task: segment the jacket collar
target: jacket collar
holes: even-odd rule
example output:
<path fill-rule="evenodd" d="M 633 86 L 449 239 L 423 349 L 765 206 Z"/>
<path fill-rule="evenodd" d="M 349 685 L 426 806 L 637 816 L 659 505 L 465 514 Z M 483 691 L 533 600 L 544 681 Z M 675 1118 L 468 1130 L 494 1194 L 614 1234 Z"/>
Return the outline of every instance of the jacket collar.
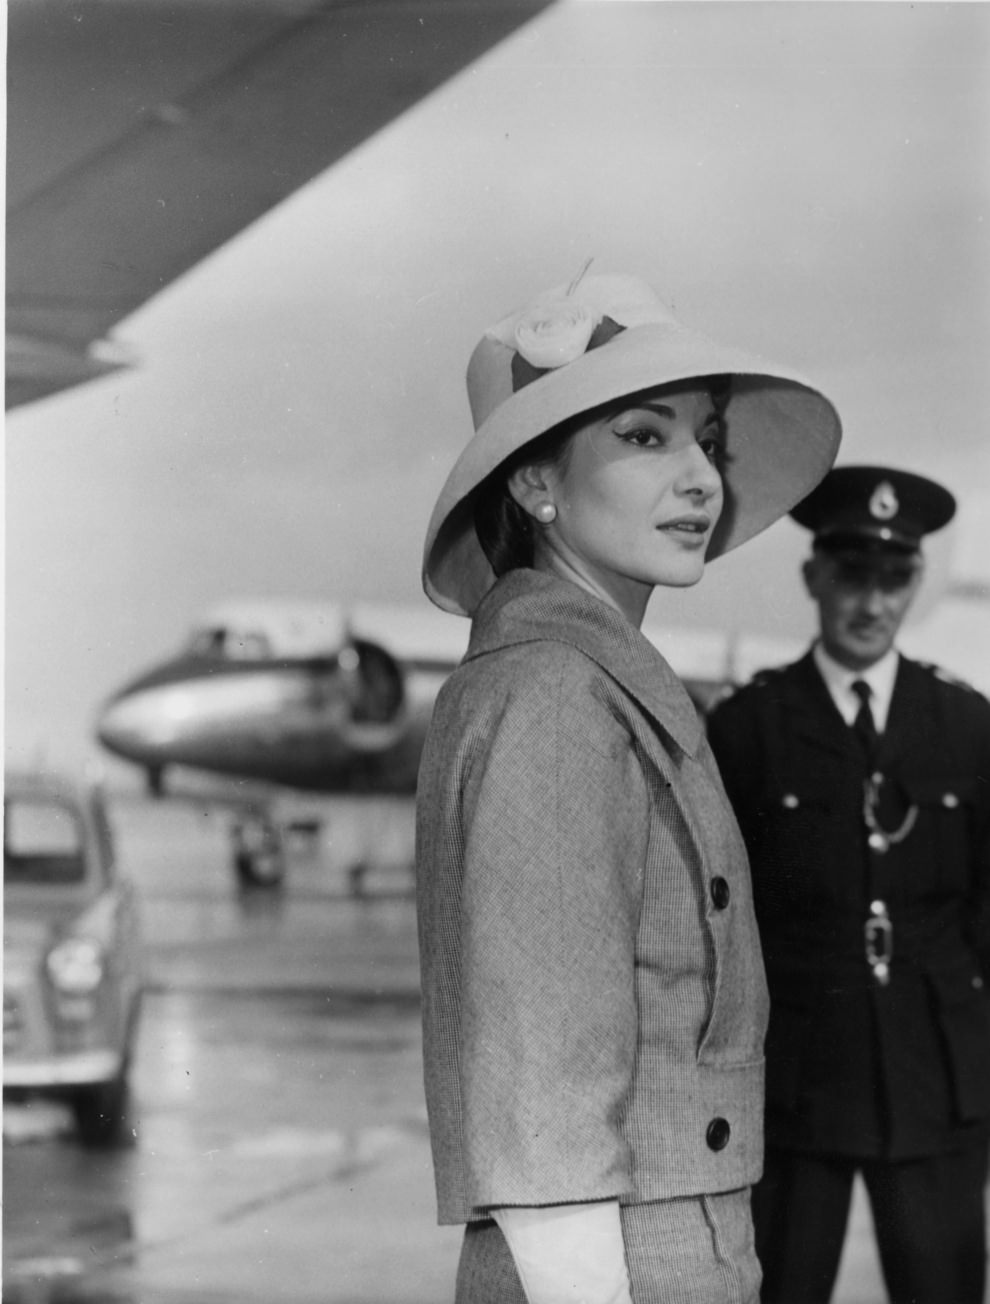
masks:
<path fill-rule="evenodd" d="M 571 582 L 551 574 L 528 569 L 516 569 L 503 576 L 487 594 L 475 613 L 466 661 L 503 648 L 530 642 L 551 640 L 575 647 L 618 682 L 688 755 L 695 757 L 704 733 L 698 712 L 676 674 L 653 644 L 618 611 Z"/>
<path fill-rule="evenodd" d="M 847 724 L 852 724 L 860 708 L 860 700 L 851 688 L 855 682 L 864 681 L 871 690 L 871 709 L 877 729 L 882 733 L 886 725 L 898 671 L 899 655 L 893 647 L 880 659 L 864 670 L 852 670 L 832 659 L 819 639 L 813 646 L 812 653 L 815 663 L 838 710 Z"/>
<path fill-rule="evenodd" d="M 852 731 L 843 719 L 831 696 L 811 650 L 804 657 L 784 669 L 781 682 L 782 698 L 790 728 L 814 747 L 823 747 L 852 756 L 860 756 L 859 746 Z M 917 663 L 898 653 L 891 700 L 885 728 L 880 736 L 875 760 L 881 770 L 896 756 L 924 755 L 934 728 L 932 701 L 925 687 L 929 677 Z"/>

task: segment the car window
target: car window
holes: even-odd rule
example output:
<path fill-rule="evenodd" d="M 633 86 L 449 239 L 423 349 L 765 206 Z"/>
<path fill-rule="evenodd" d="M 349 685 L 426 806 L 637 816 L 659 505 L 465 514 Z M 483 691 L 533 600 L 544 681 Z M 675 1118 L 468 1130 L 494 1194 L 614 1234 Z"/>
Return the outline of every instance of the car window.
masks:
<path fill-rule="evenodd" d="M 76 812 L 64 802 L 42 798 L 16 798 L 5 801 L 4 842 L 4 872 L 7 883 L 80 883 L 85 876 L 83 831 Z"/>

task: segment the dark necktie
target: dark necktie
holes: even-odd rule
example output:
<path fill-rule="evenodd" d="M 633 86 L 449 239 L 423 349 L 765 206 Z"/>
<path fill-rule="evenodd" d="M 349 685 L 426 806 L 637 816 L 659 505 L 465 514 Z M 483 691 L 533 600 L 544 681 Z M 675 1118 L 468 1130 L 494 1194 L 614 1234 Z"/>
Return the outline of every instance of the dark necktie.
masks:
<path fill-rule="evenodd" d="M 860 741 L 867 756 L 871 757 L 876 747 L 878 735 L 870 704 L 872 692 L 870 685 L 862 680 L 856 680 L 851 685 L 852 690 L 860 700 L 861 704 L 852 725 L 853 730 Z"/>

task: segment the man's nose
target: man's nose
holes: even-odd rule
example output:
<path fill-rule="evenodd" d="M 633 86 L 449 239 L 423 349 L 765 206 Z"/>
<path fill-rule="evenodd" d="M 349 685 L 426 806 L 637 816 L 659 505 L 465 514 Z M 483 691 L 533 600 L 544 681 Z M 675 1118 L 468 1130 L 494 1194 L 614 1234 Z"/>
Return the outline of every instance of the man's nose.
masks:
<path fill-rule="evenodd" d="M 865 584 L 861 593 L 861 602 L 863 609 L 872 615 L 879 615 L 883 613 L 885 606 L 885 595 L 883 589 L 878 583 L 873 582 Z"/>

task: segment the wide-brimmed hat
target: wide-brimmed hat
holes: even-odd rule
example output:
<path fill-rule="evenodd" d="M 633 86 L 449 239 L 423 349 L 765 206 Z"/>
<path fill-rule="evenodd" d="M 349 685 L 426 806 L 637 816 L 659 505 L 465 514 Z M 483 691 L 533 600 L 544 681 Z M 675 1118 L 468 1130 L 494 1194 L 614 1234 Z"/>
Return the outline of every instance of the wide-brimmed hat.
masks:
<path fill-rule="evenodd" d="M 474 531 L 474 508 L 478 489 L 491 474 L 520 448 L 569 418 L 655 386 L 711 375 L 732 375 L 733 381 L 724 416 L 726 438 L 725 503 L 707 553 L 709 560 L 731 550 L 783 516 L 813 488 L 832 465 L 841 437 L 840 420 L 830 401 L 794 371 L 715 341 L 680 324 L 651 288 L 637 277 L 586 276 L 577 283 L 554 288 L 490 328 L 476 347 L 468 365 L 467 384 L 475 432 L 444 484 L 428 525 L 423 562 L 423 586 L 433 602 L 449 612 L 471 615 L 496 578 Z"/>

